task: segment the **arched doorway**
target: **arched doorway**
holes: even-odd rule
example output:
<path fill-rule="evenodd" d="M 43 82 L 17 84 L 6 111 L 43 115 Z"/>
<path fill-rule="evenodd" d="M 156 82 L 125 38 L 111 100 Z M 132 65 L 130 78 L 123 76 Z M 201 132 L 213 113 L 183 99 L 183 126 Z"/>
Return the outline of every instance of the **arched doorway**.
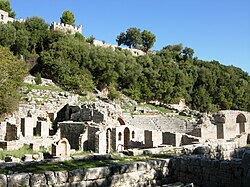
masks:
<path fill-rule="evenodd" d="M 61 151 L 62 151 L 60 155 L 60 156 L 64 156 L 68 155 L 67 148 L 67 142 L 66 141 L 62 141 L 60 147 Z"/>
<path fill-rule="evenodd" d="M 111 137 L 111 130 L 109 127 L 106 132 L 106 153 L 110 153 L 111 151 L 112 138 Z"/>
<path fill-rule="evenodd" d="M 245 128 L 246 118 L 244 115 L 244 113 L 243 115 L 242 113 L 238 115 L 236 119 L 236 123 L 239 124 L 239 132 L 240 134 L 244 132 L 245 132 Z"/>
<path fill-rule="evenodd" d="M 128 149 L 129 147 L 128 146 L 130 139 L 130 131 L 128 127 L 127 126 L 124 130 L 124 149 Z"/>

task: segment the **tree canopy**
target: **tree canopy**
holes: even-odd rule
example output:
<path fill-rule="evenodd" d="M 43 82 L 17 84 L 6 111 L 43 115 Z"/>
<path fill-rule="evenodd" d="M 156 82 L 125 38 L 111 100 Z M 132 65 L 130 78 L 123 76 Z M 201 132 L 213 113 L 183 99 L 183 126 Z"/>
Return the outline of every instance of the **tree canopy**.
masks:
<path fill-rule="evenodd" d="M 26 68 L 25 63 L 19 60 L 12 54 L 8 48 L 2 47 L 0 44 L 0 70 L 1 74 L 0 79 L 0 116 L 6 113 L 13 112 L 11 111 L 15 110 L 18 104 L 18 88 L 27 72 L 26 73 Z"/>
<path fill-rule="evenodd" d="M 132 28 L 127 29 L 126 33 L 124 32 L 122 32 L 118 35 L 116 40 L 118 44 L 118 46 L 123 45 L 125 45 L 129 47 L 130 48 L 137 48 L 141 49 L 146 52 L 153 46 L 156 40 L 156 38 L 154 34 L 153 35 L 150 31 L 144 30 L 142 33 L 140 29 L 134 27 Z"/>
<path fill-rule="evenodd" d="M 106 48 L 89 45 L 89 41 L 79 34 L 69 35 L 59 31 L 48 30 L 48 26 L 42 18 L 33 17 L 28 19 L 23 23 L 15 22 L 4 25 L 0 23 L 0 45 L 10 48 L 17 56 L 22 56 L 29 66 L 31 74 L 40 73 L 43 77 L 52 79 L 56 83 L 65 89 L 76 93 L 83 94 L 96 88 L 101 89 L 107 88 L 110 92 L 109 97 L 114 98 L 118 97 L 119 93 L 123 93 L 140 102 L 156 100 L 166 103 L 175 103 L 184 98 L 189 107 L 202 111 L 216 111 L 222 109 L 230 109 L 250 111 L 250 78 L 248 74 L 240 69 L 232 66 L 225 66 L 216 61 L 204 61 L 194 56 L 195 50 L 189 47 L 186 47 L 181 44 L 169 45 L 154 53 L 150 53 L 140 56 L 133 56 L 130 51 L 119 47 L 115 48 Z M 6 48 L 0 48 L 4 51 L 1 59 L 16 59 L 12 54 L 10 55 Z M 131 47 L 140 47 L 144 44 L 142 39 L 140 45 L 135 43 L 130 43 Z M 129 33 L 138 31 L 142 34 L 149 35 L 146 31 L 141 32 L 136 29 L 130 29 Z M 127 37 L 127 32 L 120 35 L 125 38 Z M 6 72 L 2 68 L 0 72 Z M 1 87 L 1 89 L 7 89 L 7 87 Z M 21 64 L 17 63 L 16 67 Z"/>
<path fill-rule="evenodd" d="M 68 24 L 74 26 L 75 26 L 75 19 L 74 15 L 71 11 L 67 10 L 63 12 L 61 18 L 60 17 L 61 23 Z"/>

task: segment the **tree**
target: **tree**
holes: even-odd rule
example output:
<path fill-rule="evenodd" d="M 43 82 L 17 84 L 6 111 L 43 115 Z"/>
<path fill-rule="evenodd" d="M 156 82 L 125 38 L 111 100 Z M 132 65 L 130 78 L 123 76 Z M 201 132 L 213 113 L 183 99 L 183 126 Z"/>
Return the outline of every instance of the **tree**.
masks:
<path fill-rule="evenodd" d="M 144 30 L 141 35 L 142 39 L 142 46 L 144 47 L 144 51 L 146 52 L 152 47 L 153 47 L 154 44 L 156 40 L 156 36 L 149 31 L 145 30 Z"/>
<path fill-rule="evenodd" d="M 67 10 L 62 13 L 62 17 L 60 18 L 61 22 L 61 23 L 68 24 L 74 26 L 75 26 L 75 20 L 74 15 L 71 11 Z"/>
<path fill-rule="evenodd" d="M 0 0 L 0 9 L 5 11 L 8 12 L 9 16 L 13 18 L 15 18 L 16 14 L 14 10 L 13 12 L 12 9 L 10 5 L 10 1 L 8 0 Z"/>
<path fill-rule="evenodd" d="M 10 23 L 6 24 L 0 24 L 0 45 L 7 47 L 9 47 L 15 43 L 16 35 L 16 31 L 15 27 L 10 24 Z"/>
<path fill-rule="evenodd" d="M 194 50 L 191 48 L 185 47 L 182 51 L 182 53 L 186 61 L 188 58 L 192 58 L 194 53 Z"/>
<path fill-rule="evenodd" d="M 48 27 L 49 27 L 47 23 L 45 23 L 44 19 L 37 17 L 30 17 L 32 18 L 28 18 L 25 22 L 25 26 L 28 32 L 29 30 L 30 34 L 30 42 L 29 40 L 30 52 L 31 50 L 33 54 L 37 53 L 41 51 L 43 47 L 43 42 L 44 38 L 46 35 L 48 31 Z"/>
<path fill-rule="evenodd" d="M 133 27 L 135 28 L 131 28 L 127 29 L 126 33 L 122 32 L 121 32 L 119 36 L 118 34 L 116 41 L 117 41 L 119 46 L 120 45 L 122 44 L 128 46 L 130 48 L 135 48 L 141 44 L 142 42 L 141 34 L 140 29 Z"/>
<path fill-rule="evenodd" d="M 14 43 L 11 47 L 11 49 L 15 55 L 19 54 L 20 55 L 24 55 L 28 54 L 28 50 L 29 44 L 30 33 L 26 30 L 17 30 L 16 32 L 16 36 L 15 45 Z"/>
<path fill-rule="evenodd" d="M 9 113 L 16 109 L 18 102 L 18 88 L 22 82 L 24 77 L 26 74 L 26 67 L 24 62 L 17 59 L 9 50 L 10 49 L 0 46 L 0 70 L 1 74 L 0 79 L 0 116 L 6 113 Z"/>

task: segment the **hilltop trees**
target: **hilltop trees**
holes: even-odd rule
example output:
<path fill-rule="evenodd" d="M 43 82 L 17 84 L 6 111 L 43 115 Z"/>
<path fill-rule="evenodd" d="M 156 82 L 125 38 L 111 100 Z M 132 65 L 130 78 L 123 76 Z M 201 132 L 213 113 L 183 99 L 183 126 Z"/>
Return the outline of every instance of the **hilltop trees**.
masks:
<path fill-rule="evenodd" d="M 61 23 L 68 24 L 74 26 L 75 26 L 75 19 L 74 15 L 71 11 L 67 10 L 63 12 L 61 18 L 60 17 Z"/>
<path fill-rule="evenodd" d="M 156 40 L 156 38 L 154 34 L 153 35 L 150 31 L 144 30 L 142 33 L 140 29 L 134 27 L 132 28 L 127 29 L 126 33 L 124 32 L 122 32 L 118 35 L 116 40 L 118 44 L 118 46 L 123 45 L 125 45 L 129 47 L 130 48 L 139 48 L 145 51 L 146 52 L 152 47 Z"/>
<path fill-rule="evenodd" d="M 156 40 L 156 36 L 149 31 L 145 30 L 141 33 L 142 43 L 142 45 L 144 48 L 143 47 L 144 51 L 148 52 L 147 51 L 151 48 L 152 48 Z"/>
<path fill-rule="evenodd" d="M 22 23 L 16 22 L 5 24 L 0 24 L 0 45 L 7 47 L 13 51 L 17 56 L 25 60 L 30 66 L 30 72 L 33 74 L 40 73 L 43 77 L 52 79 L 56 83 L 65 89 L 76 93 L 83 94 L 96 88 L 101 89 L 108 89 L 110 92 L 109 97 L 113 99 L 119 97 L 119 93 L 123 93 L 140 102 L 156 100 L 166 103 L 175 103 L 184 98 L 186 102 L 191 108 L 203 111 L 215 111 L 221 109 L 229 109 L 246 110 L 250 111 L 250 79 L 249 75 L 238 68 L 231 66 L 225 66 L 216 61 L 203 61 L 194 56 L 194 49 L 187 47 L 183 47 L 182 44 L 168 45 L 161 50 L 140 56 L 133 56 L 129 50 L 124 50 L 119 47 L 115 48 L 106 48 L 89 45 L 90 40 L 85 38 L 79 34 L 71 35 L 58 31 L 48 30 L 48 26 L 43 19 L 36 17 L 31 17 Z M 17 88 L 16 77 L 19 81 L 23 73 L 23 64 L 19 61 L 5 48 L 1 48 L 2 52 L 0 70 L 2 74 L 0 77 L 0 110 L 3 112 L 10 111 L 12 98 L 3 95 L 10 92 L 5 90 Z M 133 48 L 142 48 L 146 51 L 152 46 L 155 40 L 154 35 L 147 31 L 142 32 L 136 28 L 130 28 L 126 32 L 122 32 L 117 39 L 119 45 L 127 45 Z M 16 62 L 14 66 L 10 66 L 12 60 Z M 16 94 L 14 91 L 10 93 Z"/>
<path fill-rule="evenodd" d="M 13 18 L 15 18 L 16 14 L 14 10 L 13 12 L 12 9 L 10 5 L 10 1 L 8 0 L 0 0 L 0 9 L 5 11 L 8 12 L 9 16 Z"/>

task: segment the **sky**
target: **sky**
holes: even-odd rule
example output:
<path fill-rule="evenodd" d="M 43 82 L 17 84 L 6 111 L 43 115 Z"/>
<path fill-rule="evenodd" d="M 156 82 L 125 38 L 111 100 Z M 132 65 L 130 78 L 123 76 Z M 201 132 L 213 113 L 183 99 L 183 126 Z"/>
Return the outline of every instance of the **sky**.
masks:
<path fill-rule="evenodd" d="M 135 27 L 142 30 L 147 30 L 156 35 L 156 41 L 152 50 L 161 50 L 164 46 L 177 44 L 181 44 L 185 47 L 189 47 L 195 50 L 195 56 L 202 60 L 208 61 L 215 60 L 225 65 L 232 65 L 240 68 L 244 71 L 250 73 L 250 0 L 125 0 L 107 0 L 103 1 L 99 0 L 10 0 L 12 8 L 16 13 L 16 18 L 25 18 L 33 16 L 37 16 L 43 18 L 49 25 L 54 21 L 59 22 L 63 11 L 70 10 L 74 14 L 76 21 L 76 25 L 83 25 L 83 35 L 86 37 L 93 36 L 98 40 L 104 41 L 107 43 L 116 44 L 116 37 L 122 32 L 126 32 L 127 28 Z"/>

